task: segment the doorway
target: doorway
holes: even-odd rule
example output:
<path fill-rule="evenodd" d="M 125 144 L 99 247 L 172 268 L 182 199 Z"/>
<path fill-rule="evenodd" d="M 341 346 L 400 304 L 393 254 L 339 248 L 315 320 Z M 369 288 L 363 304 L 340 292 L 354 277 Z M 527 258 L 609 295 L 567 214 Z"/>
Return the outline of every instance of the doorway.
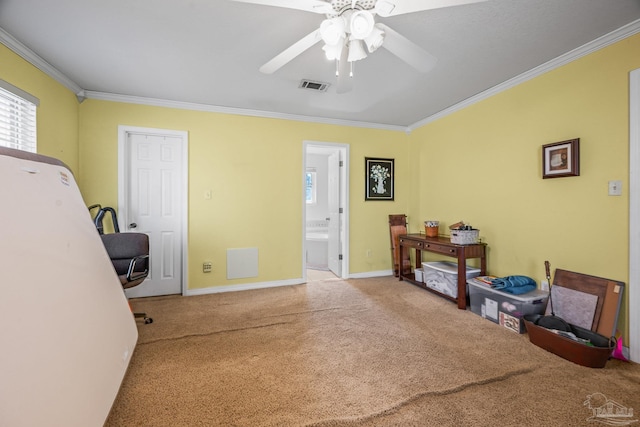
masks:
<path fill-rule="evenodd" d="M 187 178 L 187 152 L 188 137 L 186 132 L 170 130 L 119 126 L 119 142 L 118 217 L 122 232 L 137 232 L 149 234 L 150 258 L 150 272 L 148 278 L 140 285 L 130 288 L 125 291 L 129 298 L 174 294 L 183 294 L 186 286 L 186 258 Z"/>
<path fill-rule="evenodd" d="M 307 269 L 332 272 L 335 277 L 348 278 L 349 264 L 348 254 L 349 228 L 348 199 L 349 177 L 348 167 L 349 145 L 343 144 L 305 141 L 303 147 L 303 222 L 302 226 L 303 244 L 303 259 L 302 274 L 303 280 L 307 282 Z"/>

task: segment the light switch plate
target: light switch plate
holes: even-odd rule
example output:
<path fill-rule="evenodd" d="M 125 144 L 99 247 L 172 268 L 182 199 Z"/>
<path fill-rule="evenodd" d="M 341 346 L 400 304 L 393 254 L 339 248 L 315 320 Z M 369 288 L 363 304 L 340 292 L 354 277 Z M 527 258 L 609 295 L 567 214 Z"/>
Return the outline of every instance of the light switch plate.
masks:
<path fill-rule="evenodd" d="M 622 193 L 622 181 L 616 180 L 614 181 L 609 181 L 608 184 L 608 195 L 613 196 L 620 196 Z"/>

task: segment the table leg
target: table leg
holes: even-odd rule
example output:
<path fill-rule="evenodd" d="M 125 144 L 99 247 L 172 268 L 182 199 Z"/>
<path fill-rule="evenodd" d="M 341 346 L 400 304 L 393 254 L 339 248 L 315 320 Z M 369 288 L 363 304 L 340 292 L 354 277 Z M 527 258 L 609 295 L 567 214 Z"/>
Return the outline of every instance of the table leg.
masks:
<path fill-rule="evenodd" d="M 398 276 L 400 281 L 404 280 L 403 279 L 403 272 L 404 274 L 403 267 L 403 261 L 405 258 L 405 252 L 407 249 L 407 247 L 401 244 L 399 244 L 399 248 L 398 255 L 399 253 L 398 266 Z"/>
<path fill-rule="evenodd" d="M 458 252 L 458 292 L 457 301 L 459 309 L 466 309 L 466 259 L 465 252 L 462 247 Z"/>

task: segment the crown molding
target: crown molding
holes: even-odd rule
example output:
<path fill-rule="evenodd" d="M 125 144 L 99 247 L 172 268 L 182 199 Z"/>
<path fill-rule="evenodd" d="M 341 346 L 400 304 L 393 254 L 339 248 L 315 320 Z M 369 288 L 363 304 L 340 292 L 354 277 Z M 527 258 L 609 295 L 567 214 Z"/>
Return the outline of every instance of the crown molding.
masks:
<path fill-rule="evenodd" d="M 246 109 L 176 101 L 99 92 L 85 90 L 30 49 L 0 27 L 0 42 L 6 46 L 15 53 L 40 70 L 72 91 L 80 103 L 87 98 L 110 101 L 189 110 L 239 115 L 287 120 L 344 126 L 379 129 L 406 132 L 406 127 L 374 123 L 305 116 Z"/>
<path fill-rule="evenodd" d="M 299 115 L 211 105 L 159 99 L 91 91 L 86 91 L 50 64 L 0 27 L 0 42 L 30 63 L 72 91 L 77 96 L 79 103 L 88 98 L 92 99 L 189 110 L 267 118 L 343 126 L 399 131 L 409 134 L 414 130 L 532 79 L 640 32 L 640 20 L 636 20 L 614 31 L 530 70 L 475 95 L 408 126 L 402 126 Z"/>
<path fill-rule="evenodd" d="M 17 54 L 40 70 L 66 87 L 74 93 L 80 99 L 83 95 L 83 89 L 78 85 L 26 46 L 17 40 L 3 29 L 0 27 L 0 42 Z"/>
<path fill-rule="evenodd" d="M 406 128 L 408 133 L 416 129 L 495 95 L 569 63 L 603 48 L 640 32 L 640 20 L 636 20 L 616 30 L 558 57 L 491 88 L 477 94 L 441 111 L 411 125 Z"/>
<path fill-rule="evenodd" d="M 332 125 L 379 129 L 405 132 L 407 127 L 374 123 L 308 116 L 289 114 L 257 110 L 218 106 L 206 104 L 194 103 L 161 99 L 117 94 L 92 91 L 84 91 L 84 98 L 108 101 L 178 109 L 217 113 L 238 115 L 296 121 L 301 122 L 308 122 Z"/>

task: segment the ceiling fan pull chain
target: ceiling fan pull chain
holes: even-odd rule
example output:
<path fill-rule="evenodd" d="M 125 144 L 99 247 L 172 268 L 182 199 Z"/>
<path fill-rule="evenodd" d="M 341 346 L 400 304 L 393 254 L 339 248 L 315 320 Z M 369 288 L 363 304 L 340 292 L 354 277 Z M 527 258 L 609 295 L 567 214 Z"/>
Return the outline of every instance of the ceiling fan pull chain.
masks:
<path fill-rule="evenodd" d="M 354 74 L 354 62 L 350 62 L 350 77 L 352 78 Z"/>

